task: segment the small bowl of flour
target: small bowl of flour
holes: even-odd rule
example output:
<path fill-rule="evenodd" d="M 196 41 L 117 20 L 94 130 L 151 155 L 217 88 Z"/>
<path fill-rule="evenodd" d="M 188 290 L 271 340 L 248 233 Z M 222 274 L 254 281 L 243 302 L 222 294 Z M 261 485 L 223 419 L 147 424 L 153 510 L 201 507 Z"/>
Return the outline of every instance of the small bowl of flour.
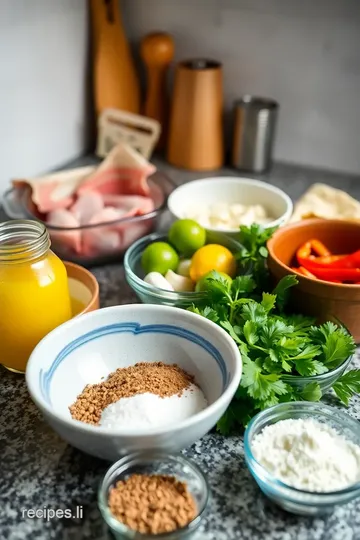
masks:
<path fill-rule="evenodd" d="M 248 468 L 260 488 L 267 497 L 287 511 L 302 515 L 315 515 L 332 511 L 336 505 L 347 503 L 360 495 L 360 424 L 348 415 L 338 410 L 319 403 L 301 402 L 279 404 L 258 414 L 250 423 L 245 433 L 245 457 Z"/>

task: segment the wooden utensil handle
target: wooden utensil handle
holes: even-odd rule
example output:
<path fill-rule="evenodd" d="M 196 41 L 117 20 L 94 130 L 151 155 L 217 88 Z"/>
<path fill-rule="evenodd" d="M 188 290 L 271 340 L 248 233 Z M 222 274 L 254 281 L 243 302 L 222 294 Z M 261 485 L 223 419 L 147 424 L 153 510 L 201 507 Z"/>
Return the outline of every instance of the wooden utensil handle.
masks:
<path fill-rule="evenodd" d="M 163 33 L 153 33 L 144 37 L 141 43 L 141 56 L 146 66 L 147 76 L 147 89 L 143 112 L 147 116 L 155 119 L 159 121 L 162 127 L 162 133 L 159 141 L 158 148 L 163 148 L 165 143 L 168 117 L 167 80 L 167 75 L 169 66 L 173 58 L 174 50 L 174 43 L 172 38 L 169 34 Z"/>
<path fill-rule="evenodd" d="M 122 23 L 119 0 L 91 0 L 90 2 L 93 36 L 93 66 L 94 94 L 96 110 L 99 115 L 105 108 L 113 108 L 138 113 L 140 106 L 140 92 L 139 85 L 129 46 L 125 34 Z"/>

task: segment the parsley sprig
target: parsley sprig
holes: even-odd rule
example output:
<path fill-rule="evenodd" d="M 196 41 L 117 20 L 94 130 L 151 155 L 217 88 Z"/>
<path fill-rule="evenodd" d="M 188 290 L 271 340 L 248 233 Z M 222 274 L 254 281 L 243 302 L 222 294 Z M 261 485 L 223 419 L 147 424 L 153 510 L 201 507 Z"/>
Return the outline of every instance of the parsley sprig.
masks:
<path fill-rule="evenodd" d="M 314 319 L 300 315 L 289 314 L 285 312 L 289 289 L 298 283 L 296 277 L 292 275 L 285 276 L 273 291 L 269 290 L 269 277 L 266 265 L 267 252 L 265 244 L 272 232 L 266 231 L 255 224 L 250 227 L 241 227 L 240 235 L 244 246 L 239 254 L 240 268 L 243 273 L 231 282 L 215 271 L 207 281 L 207 305 L 193 306 L 191 310 L 211 320 L 225 329 L 237 344 L 241 353 L 243 364 L 243 373 L 239 388 L 229 408 L 217 425 L 218 430 L 223 434 L 227 434 L 237 427 L 246 426 L 250 419 L 259 411 L 281 402 L 299 400 L 320 401 L 322 394 L 319 384 L 311 381 L 301 387 L 292 383 L 290 375 L 306 377 L 323 374 L 341 365 L 355 350 L 355 344 L 351 335 L 342 326 L 329 322 L 316 327 Z M 360 369 L 347 372 L 332 386 L 339 399 L 347 406 L 352 394 L 360 391 Z"/>

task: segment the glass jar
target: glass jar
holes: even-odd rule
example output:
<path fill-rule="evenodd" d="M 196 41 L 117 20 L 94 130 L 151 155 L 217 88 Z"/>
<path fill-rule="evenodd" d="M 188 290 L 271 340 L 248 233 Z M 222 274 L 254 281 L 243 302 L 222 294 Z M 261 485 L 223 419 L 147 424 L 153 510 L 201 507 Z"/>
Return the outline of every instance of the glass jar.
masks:
<path fill-rule="evenodd" d="M 28 220 L 15 220 L 0 224 L 0 363 L 10 370 L 23 373 L 32 350 L 43 337 L 56 327 L 71 318 L 71 308 L 66 269 L 63 263 L 50 249 L 50 240 L 48 232 L 44 225 L 40 222 Z"/>

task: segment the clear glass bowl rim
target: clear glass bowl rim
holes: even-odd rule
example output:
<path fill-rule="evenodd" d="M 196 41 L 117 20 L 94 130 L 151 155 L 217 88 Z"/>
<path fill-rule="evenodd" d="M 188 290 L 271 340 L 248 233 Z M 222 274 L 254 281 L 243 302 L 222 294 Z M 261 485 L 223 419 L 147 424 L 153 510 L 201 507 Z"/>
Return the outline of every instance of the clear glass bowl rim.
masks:
<path fill-rule="evenodd" d="M 275 420 L 275 423 L 283 419 L 283 413 L 287 412 L 287 418 L 291 418 L 291 409 L 303 411 L 321 415 L 329 416 L 333 419 L 351 429 L 358 432 L 360 439 L 360 423 L 344 412 L 318 402 L 297 401 L 293 402 L 281 403 L 260 412 L 253 417 L 245 431 L 244 438 L 244 451 L 247 464 L 249 468 L 257 479 L 258 475 L 254 470 L 253 463 L 261 471 L 263 476 L 266 480 L 266 484 L 279 491 L 283 489 L 288 492 L 313 498 L 308 504 L 313 505 L 316 498 L 316 504 L 329 504 L 329 499 L 340 498 L 360 490 L 360 481 L 340 490 L 335 491 L 317 492 L 302 490 L 285 483 L 274 476 L 256 460 L 251 449 L 251 442 L 254 433 L 259 425 L 270 419 Z"/>
<path fill-rule="evenodd" d="M 153 451 L 155 452 L 136 452 L 127 455 L 114 463 L 106 472 L 99 486 L 98 493 L 98 506 L 103 517 L 109 527 L 119 533 L 126 535 L 126 537 L 131 538 L 136 534 L 138 539 L 150 537 L 148 535 L 144 535 L 127 527 L 115 518 L 109 510 L 107 502 L 107 494 L 109 486 L 109 481 L 111 477 L 118 469 L 122 467 L 124 471 L 132 465 L 146 463 L 150 463 L 154 461 L 163 461 L 167 460 L 180 465 L 190 467 L 195 474 L 201 479 L 204 487 L 204 502 L 202 508 L 200 508 L 198 514 L 189 524 L 182 528 L 172 532 L 153 535 L 154 539 L 163 539 L 165 540 L 175 534 L 181 535 L 197 529 L 207 509 L 210 495 L 210 487 L 206 475 L 194 461 L 180 454 L 175 454 Z"/>

